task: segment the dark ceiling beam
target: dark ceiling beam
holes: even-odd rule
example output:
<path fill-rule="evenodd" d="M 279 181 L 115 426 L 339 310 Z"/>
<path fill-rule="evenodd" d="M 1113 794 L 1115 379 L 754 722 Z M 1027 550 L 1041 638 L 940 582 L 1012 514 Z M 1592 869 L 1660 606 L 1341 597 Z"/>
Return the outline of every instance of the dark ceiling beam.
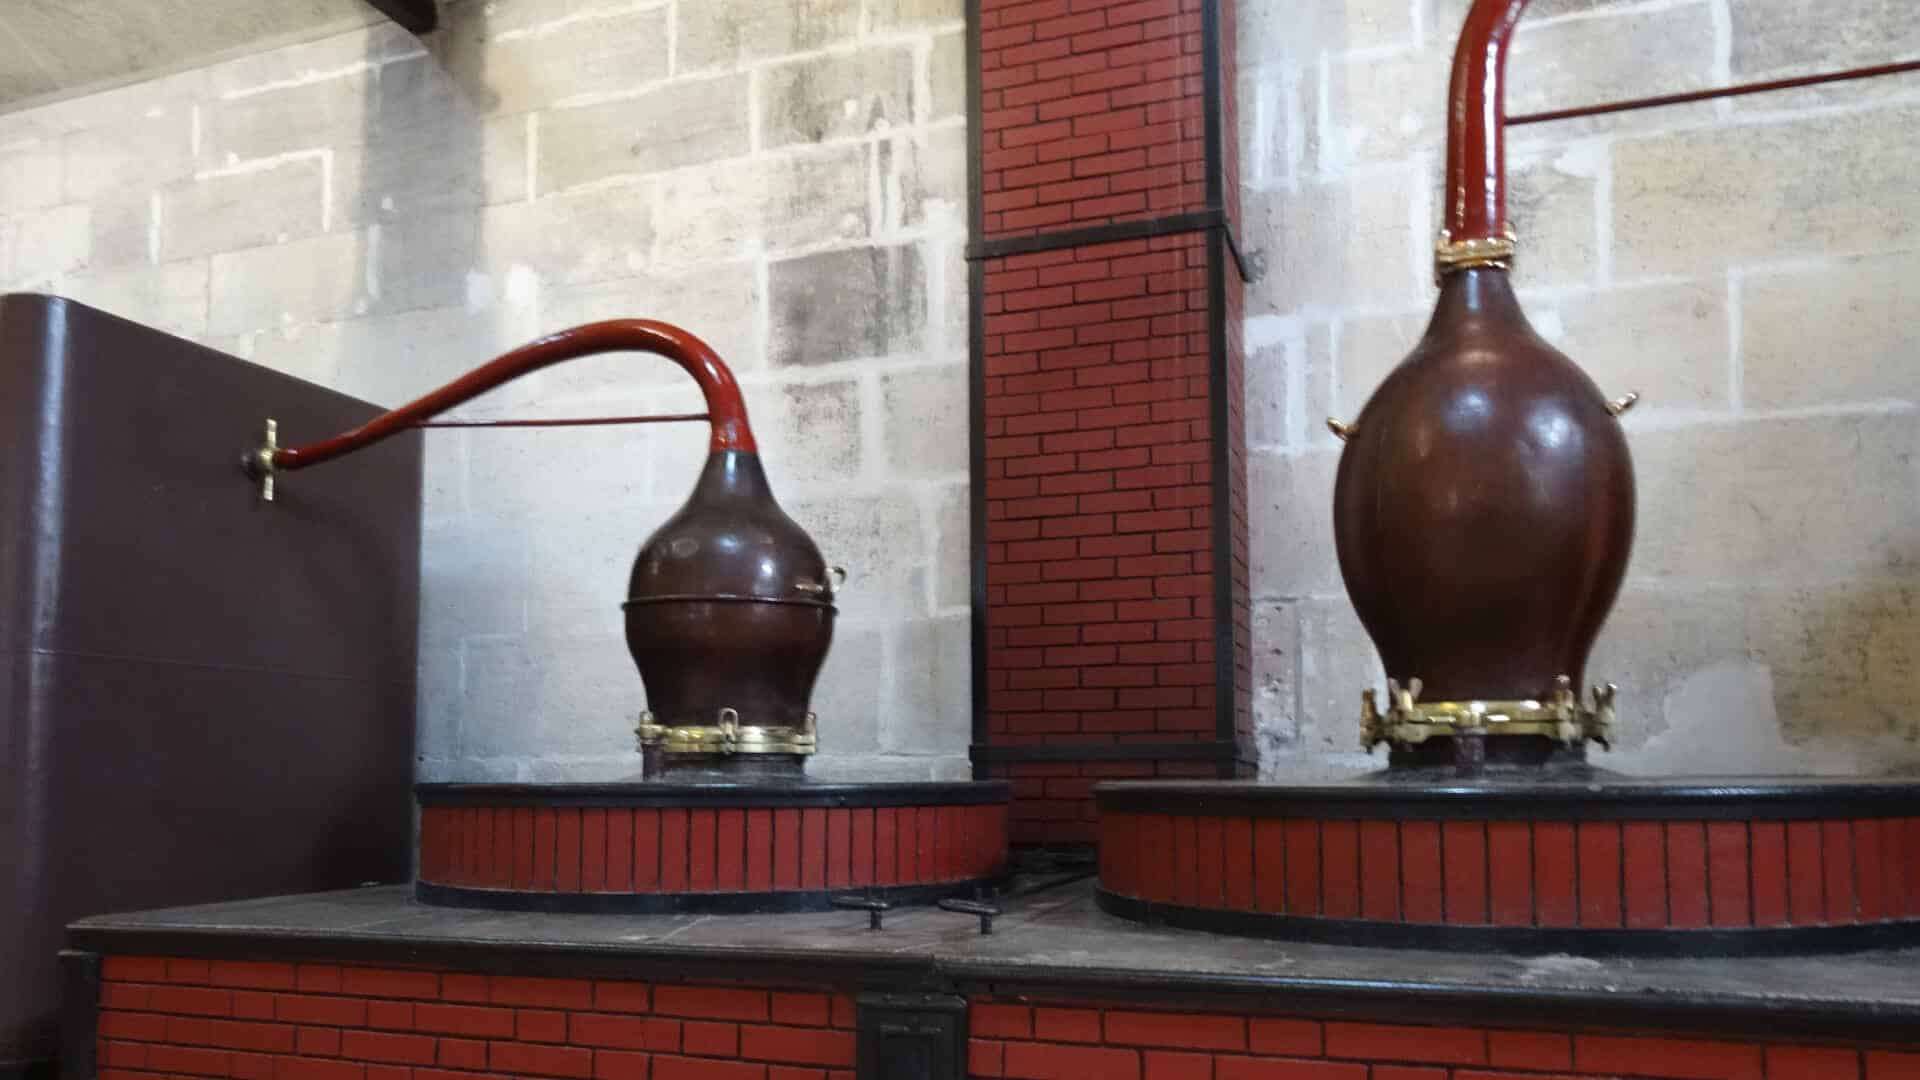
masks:
<path fill-rule="evenodd" d="M 410 32 L 417 34 L 424 34 L 436 29 L 437 15 L 435 0 L 368 0 L 370 5 Z"/>

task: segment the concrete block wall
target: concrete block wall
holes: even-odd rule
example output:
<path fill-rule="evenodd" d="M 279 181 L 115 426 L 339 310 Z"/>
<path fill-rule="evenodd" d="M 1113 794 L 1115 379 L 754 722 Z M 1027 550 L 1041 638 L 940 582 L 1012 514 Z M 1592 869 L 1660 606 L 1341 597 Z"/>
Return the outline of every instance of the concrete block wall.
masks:
<path fill-rule="evenodd" d="M 715 344 L 740 376 L 776 493 L 831 560 L 850 568 L 835 645 L 815 696 L 826 746 L 815 773 L 910 778 L 964 775 L 969 723 L 964 71 L 960 0 L 826 0 L 795 5 L 729 0 L 454 0 L 426 42 L 385 24 L 0 117 L 0 288 L 53 291 L 383 404 L 399 404 L 542 332 L 603 317 L 652 316 L 682 324 Z M 423 779 L 607 779 L 637 772 L 631 729 L 644 695 L 623 643 L 619 604 L 637 545 L 687 494 L 704 453 L 705 426 L 430 433 L 424 556 L 420 770 Z M 516 383 L 462 410 L 472 416 L 698 411 L 691 383 L 661 359 L 620 355 L 581 361 Z M 250 439 L 261 417 L 207 417 Z M 290 443 L 331 433 L 282 431 Z"/>
<path fill-rule="evenodd" d="M 1587 368 L 1606 392 L 1644 394 L 1626 423 L 1639 477 L 1640 527 L 1629 579 L 1590 665 L 1589 678 L 1621 684 L 1621 747 L 1598 762 L 1634 773 L 1802 771 L 1865 773 L 1920 767 L 1920 431 L 1912 301 L 1920 254 L 1920 193 L 1910 181 L 1911 133 L 1920 117 L 1920 78 L 1907 77 L 1513 130 L 1510 145 L 1515 215 L 1522 246 L 1515 277 L 1536 327 Z M 1266 776 L 1308 777 L 1367 767 L 1355 740 L 1360 689 L 1384 677 L 1344 594 L 1333 549 L 1329 507 L 1338 447 L 1322 420 L 1351 417 L 1422 333 L 1430 312 L 1449 58 L 1468 0 L 1241 0 L 1239 97 L 1246 244 L 1263 258 L 1267 275 L 1247 290 L 1247 387 L 1255 610 L 1255 707 Z M 1898 4 L 1809 5 L 1796 0 L 1536 0 L 1521 25 L 1510 63 L 1512 113 L 1878 62 L 1915 54 L 1920 28 Z"/>

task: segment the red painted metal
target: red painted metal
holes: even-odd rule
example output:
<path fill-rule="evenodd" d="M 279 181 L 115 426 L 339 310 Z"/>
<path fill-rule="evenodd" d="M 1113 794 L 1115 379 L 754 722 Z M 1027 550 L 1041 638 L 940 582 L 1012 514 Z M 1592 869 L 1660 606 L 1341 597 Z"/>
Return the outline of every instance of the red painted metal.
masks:
<path fill-rule="evenodd" d="M 1504 82 L 1508 48 L 1514 28 L 1530 0 L 1475 0 L 1458 41 L 1450 86 L 1446 226 L 1449 241 L 1501 239 L 1507 233 L 1504 143 Z"/>
<path fill-rule="evenodd" d="M 1613 101 L 1507 117 L 1503 122 L 1509 127 L 1627 112 L 1821 85 L 1889 76 L 1920 71 L 1920 59 L 1809 75 L 1739 84 L 1731 86 Z"/>
<path fill-rule="evenodd" d="M 278 449 L 272 456 L 275 470 L 290 471 L 325 462 L 389 438 L 518 377 L 574 358 L 618 351 L 652 352 L 676 362 L 694 378 L 705 398 L 712 429 L 710 451 L 756 451 L 742 396 L 732 373 L 711 347 L 690 332 L 665 322 L 643 319 L 620 319 L 589 324 L 553 333 L 505 354 L 441 388 L 340 435 L 311 445 Z"/>
<path fill-rule="evenodd" d="M 648 415 L 572 418 L 486 419 L 464 419 L 421 421 L 411 426 L 422 429 L 569 427 L 633 425 L 638 424 L 707 421 L 711 417 L 706 413 L 684 413 L 680 414 L 652 414 Z"/>

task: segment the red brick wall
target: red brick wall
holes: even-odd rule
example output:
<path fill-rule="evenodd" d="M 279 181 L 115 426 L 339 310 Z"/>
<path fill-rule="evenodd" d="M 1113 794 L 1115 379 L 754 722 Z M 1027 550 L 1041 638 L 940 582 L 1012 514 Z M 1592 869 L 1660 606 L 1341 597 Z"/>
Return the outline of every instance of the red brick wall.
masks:
<path fill-rule="evenodd" d="M 509 806 L 426 806 L 420 815 L 420 878 L 425 882 L 463 887 L 563 893 L 669 893 L 758 892 L 930 884 L 990 877 L 997 872 L 1005 854 L 1007 808 L 1003 804 L 867 808 L 597 808 Z"/>
<path fill-rule="evenodd" d="M 97 1056 L 100 1080 L 152 1080 L 157 1077 L 251 1080 L 489 1080 L 506 1076 L 589 1080 L 852 1080 L 855 1049 L 853 1002 L 847 996 L 817 991 L 606 980 L 560 979 L 347 966 L 110 956 L 103 963 Z"/>
<path fill-rule="evenodd" d="M 1124 897 L 1196 907 L 1302 916 L 1436 924 L 1647 930 L 1685 930 L 1858 925 L 1920 918 L 1920 818 L 1807 821 L 1372 821 L 1203 817 L 1109 812 L 1101 817 L 1101 879 L 1103 887 Z"/>
<path fill-rule="evenodd" d="M 975 1077 L 1032 1080 L 1552 1080 L 1642 1078 L 1669 1080 L 1920 1080 L 1920 1054 L 1868 1048 L 1499 1029 L 1414 1026 L 1316 1020 L 1230 1013 L 1177 1013 L 1102 1006 L 1041 1006 L 976 998 L 971 1009 L 970 1074 Z"/>
<path fill-rule="evenodd" d="M 1216 738 L 1210 396 L 1205 233 L 1043 251 L 990 260 L 986 267 L 985 342 L 988 655 L 988 739 L 994 746 L 1203 742 Z M 1030 785 L 1015 791 L 1014 842 L 1093 839 L 1085 783 L 1055 785 L 1036 803 Z"/>
<path fill-rule="evenodd" d="M 1204 208 L 1205 173 L 1200 0 L 981 0 L 981 129 L 984 227 L 987 238 L 1148 218 Z"/>
<path fill-rule="evenodd" d="M 1216 743 L 1223 738 L 1217 691 L 1221 664 L 1232 665 L 1239 715 L 1247 714 L 1244 429 L 1240 416 L 1238 275 L 1229 271 L 1225 297 L 1211 294 L 1211 234 L 1188 223 L 1187 232 L 986 257 L 981 297 L 985 475 L 975 479 L 985 497 L 985 743 L 995 748 Z M 981 0 L 981 241 L 997 241 L 1208 211 L 1202 0 Z M 1013 842 L 1092 842 L 1096 827 L 1088 789 L 1101 778 L 1217 776 L 1220 764 L 1188 759 L 1105 760 L 1092 753 L 1084 760 L 1000 763 L 988 771 L 1014 781 Z M 1213 386 L 1211 325 L 1216 303 L 1227 312 L 1227 386 Z M 1234 611 L 1218 611 L 1215 584 L 1220 548 L 1232 544 Z M 1233 501 L 1231 538 L 1218 536 L 1214 500 L 1223 478 Z M 1222 618 L 1238 629 L 1233 657 L 1214 655 Z M 1223 154 L 1221 178 L 1228 194 L 1238 189 L 1233 156 Z M 1228 431 L 1213 431 L 1216 397 L 1229 402 Z M 1229 477 L 1214 475 L 1222 439 L 1227 441 Z"/>

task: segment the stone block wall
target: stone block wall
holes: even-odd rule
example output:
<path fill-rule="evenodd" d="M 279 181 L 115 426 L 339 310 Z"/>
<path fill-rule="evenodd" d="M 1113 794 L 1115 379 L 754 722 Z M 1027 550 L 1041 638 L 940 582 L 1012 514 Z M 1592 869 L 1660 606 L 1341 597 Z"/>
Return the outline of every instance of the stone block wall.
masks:
<path fill-rule="evenodd" d="M 833 561 L 850 568 L 835 646 L 815 697 L 826 747 L 816 773 L 911 778 L 963 775 L 969 728 L 965 104 L 960 0 L 834 0 L 787 5 L 733 0 L 456 0 L 443 6 L 443 28 L 424 42 L 386 24 L 0 117 L 0 289 L 54 291 L 382 404 L 399 404 L 540 333 L 599 318 L 648 315 L 679 323 L 711 341 L 739 374 L 777 495 Z M 704 451 L 704 426 L 433 432 L 428 439 L 419 768 L 424 779 L 605 779 L 637 772 L 631 729 L 644 695 L 623 644 L 620 605 L 633 551 L 689 490 Z M 583 360 L 513 384 L 462 410 L 471 417 L 697 411 L 698 394 L 670 364 L 643 356 Z M 262 418 L 209 416 L 244 446 Z M 291 444 L 332 433 L 281 431 Z"/>
<path fill-rule="evenodd" d="M 1631 772 L 1876 772 L 1920 765 L 1920 563 L 1920 431 L 1910 299 L 1920 257 L 1906 137 L 1920 106 L 1920 78 L 1906 77 L 1514 129 L 1510 146 L 1521 294 L 1537 329 L 1584 366 L 1608 394 L 1639 390 L 1644 400 L 1625 420 L 1639 478 L 1640 527 L 1629 577 L 1588 675 L 1621 684 L 1621 747 L 1599 763 Z M 1423 331 L 1432 300 L 1431 249 L 1437 228 L 1449 58 L 1468 0 L 1241 0 L 1238 102 L 1246 245 L 1261 255 L 1267 273 L 1247 290 L 1247 394 L 1255 613 L 1255 709 L 1267 776 L 1325 775 L 1368 766 L 1356 750 L 1359 691 L 1385 677 L 1345 596 L 1333 550 L 1329 504 L 1338 450 L 1323 418 L 1350 419 Z M 1913 54 L 1920 36 L 1907 12 L 1885 4 L 1807 5 L 1796 0 L 1536 0 L 1520 26 L 1510 65 L 1511 113 L 1881 62 Z"/>
<path fill-rule="evenodd" d="M 788 5 L 729 0 L 455 0 L 426 44 L 384 25 L 0 117 L 0 288 L 52 290 L 378 402 L 394 404 L 542 331 L 609 315 L 656 314 L 708 336 L 740 371 L 779 495 L 854 578 L 816 704 L 830 731 L 823 773 L 958 775 L 968 739 L 965 80 L 961 0 L 848 0 Z M 1627 422 L 1640 476 L 1641 524 L 1634 566 L 1589 674 L 1622 684 L 1622 750 L 1601 761 L 1633 771 L 1872 770 L 1920 764 L 1919 498 L 1908 298 L 1920 259 L 1904 132 L 1920 111 L 1920 79 L 1908 77 L 1516 130 L 1512 145 L 1520 282 L 1534 322 L 1613 391 L 1645 395 Z M 1321 418 L 1351 416 L 1422 331 L 1430 303 L 1448 56 L 1467 0 L 1241 0 L 1235 13 L 1241 240 L 1266 269 L 1244 295 L 1255 712 L 1267 775 L 1305 776 L 1365 767 L 1354 747 L 1359 688 L 1383 677 L 1341 588 L 1327 513 L 1337 449 Z M 692 427 L 433 434 L 429 444 L 421 768 L 426 779 L 601 778 L 632 772 L 628 729 L 642 697 L 620 639 L 617 603 L 630 553 L 691 483 L 701 435 Z M 1792 0 L 1536 0 L 1511 60 L 1514 111 L 1892 59 L 1920 48 L 1920 31 L 1894 4 L 1809 5 Z M 664 362 L 607 357 L 554 370 L 474 403 L 471 415 L 684 410 L 693 396 Z"/>

